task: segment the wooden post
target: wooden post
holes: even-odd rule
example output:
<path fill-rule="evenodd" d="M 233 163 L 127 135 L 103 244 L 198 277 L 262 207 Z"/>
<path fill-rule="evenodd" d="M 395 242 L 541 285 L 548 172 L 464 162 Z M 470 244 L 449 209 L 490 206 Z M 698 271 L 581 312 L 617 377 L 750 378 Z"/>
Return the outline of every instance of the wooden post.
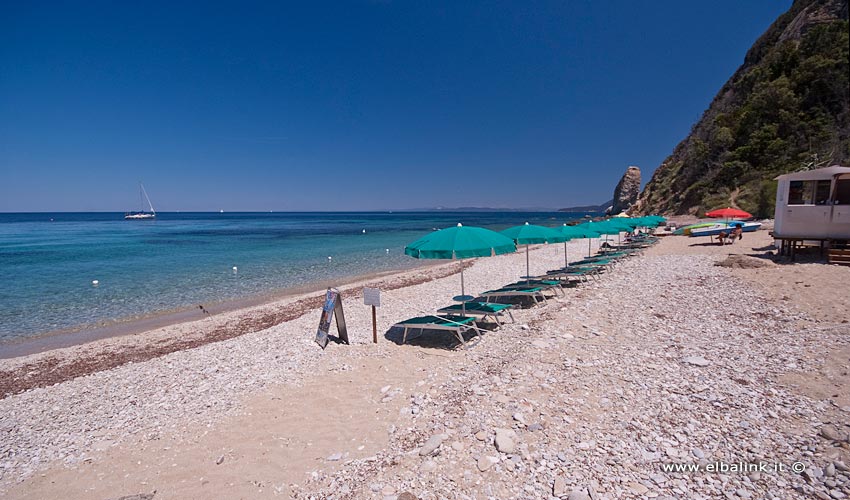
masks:
<path fill-rule="evenodd" d="M 377 336 L 376 315 L 376 308 L 373 304 L 373 306 L 371 306 L 372 312 L 373 334 L 373 343 L 377 344 Z"/>
<path fill-rule="evenodd" d="M 377 288 L 371 288 L 365 287 L 363 290 L 364 304 L 371 306 L 373 329 L 373 343 L 377 344 L 377 332 L 376 311 L 376 307 L 380 306 L 380 290 Z"/>

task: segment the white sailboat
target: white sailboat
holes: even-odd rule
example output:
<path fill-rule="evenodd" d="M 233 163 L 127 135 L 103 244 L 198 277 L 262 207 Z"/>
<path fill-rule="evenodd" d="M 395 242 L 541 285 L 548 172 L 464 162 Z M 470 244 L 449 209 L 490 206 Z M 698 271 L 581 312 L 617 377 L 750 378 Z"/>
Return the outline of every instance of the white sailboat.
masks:
<path fill-rule="evenodd" d="M 141 210 L 137 212 L 130 212 L 125 214 L 124 218 L 128 220 L 147 220 L 156 218 L 156 213 L 148 196 L 142 184 L 140 182 L 140 200 Z M 144 201 L 147 200 L 150 211 L 148 212 L 144 211 Z"/>

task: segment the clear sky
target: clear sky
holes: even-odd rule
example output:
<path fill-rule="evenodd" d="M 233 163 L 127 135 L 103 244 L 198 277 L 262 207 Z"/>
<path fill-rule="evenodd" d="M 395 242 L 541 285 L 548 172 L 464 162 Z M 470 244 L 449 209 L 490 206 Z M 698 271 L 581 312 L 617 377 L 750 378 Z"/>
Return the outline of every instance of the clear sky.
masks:
<path fill-rule="evenodd" d="M 464 2 L 464 1 L 236 2 L 3 2 L 0 8 L 0 211 L 46 211 L 137 210 L 139 181 L 143 181 L 158 211 L 372 210 L 439 206 L 558 207 L 605 202 L 628 165 L 641 166 L 644 182 L 694 124 L 721 86 L 742 62 L 747 49 L 792 2 L 788 0 L 717 0 L 710 2 L 670 0 Z"/>

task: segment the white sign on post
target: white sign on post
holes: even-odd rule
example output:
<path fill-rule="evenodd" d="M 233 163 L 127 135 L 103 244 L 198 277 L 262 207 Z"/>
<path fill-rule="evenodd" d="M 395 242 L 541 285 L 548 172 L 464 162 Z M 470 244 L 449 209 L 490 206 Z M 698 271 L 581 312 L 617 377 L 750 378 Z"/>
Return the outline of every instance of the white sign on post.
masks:
<path fill-rule="evenodd" d="M 364 304 L 370 306 L 380 307 L 380 289 L 376 288 L 363 288 Z"/>
<path fill-rule="evenodd" d="M 373 342 L 377 344 L 377 334 L 376 311 L 376 307 L 380 307 L 380 289 L 376 288 L 368 288 L 364 287 L 363 291 L 364 301 L 364 305 L 371 306 L 373 329 Z"/>

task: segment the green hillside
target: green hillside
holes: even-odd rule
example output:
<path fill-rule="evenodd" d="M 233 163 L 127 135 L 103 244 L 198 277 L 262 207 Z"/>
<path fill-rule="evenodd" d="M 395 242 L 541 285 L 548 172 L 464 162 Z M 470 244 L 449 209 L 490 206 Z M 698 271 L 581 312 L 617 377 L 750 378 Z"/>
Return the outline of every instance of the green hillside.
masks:
<path fill-rule="evenodd" d="M 774 177 L 787 172 L 839 163 L 845 165 L 850 157 L 850 65 L 848 61 L 848 9 L 846 0 L 797 0 L 756 42 L 746 55 L 744 63 L 723 87 L 691 132 L 656 171 L 639 199 L 636 211 L 651 213 L 696 214 L 721 206 L 736 206 L 762 217 L 772 217 L 775 192 Z"/>

